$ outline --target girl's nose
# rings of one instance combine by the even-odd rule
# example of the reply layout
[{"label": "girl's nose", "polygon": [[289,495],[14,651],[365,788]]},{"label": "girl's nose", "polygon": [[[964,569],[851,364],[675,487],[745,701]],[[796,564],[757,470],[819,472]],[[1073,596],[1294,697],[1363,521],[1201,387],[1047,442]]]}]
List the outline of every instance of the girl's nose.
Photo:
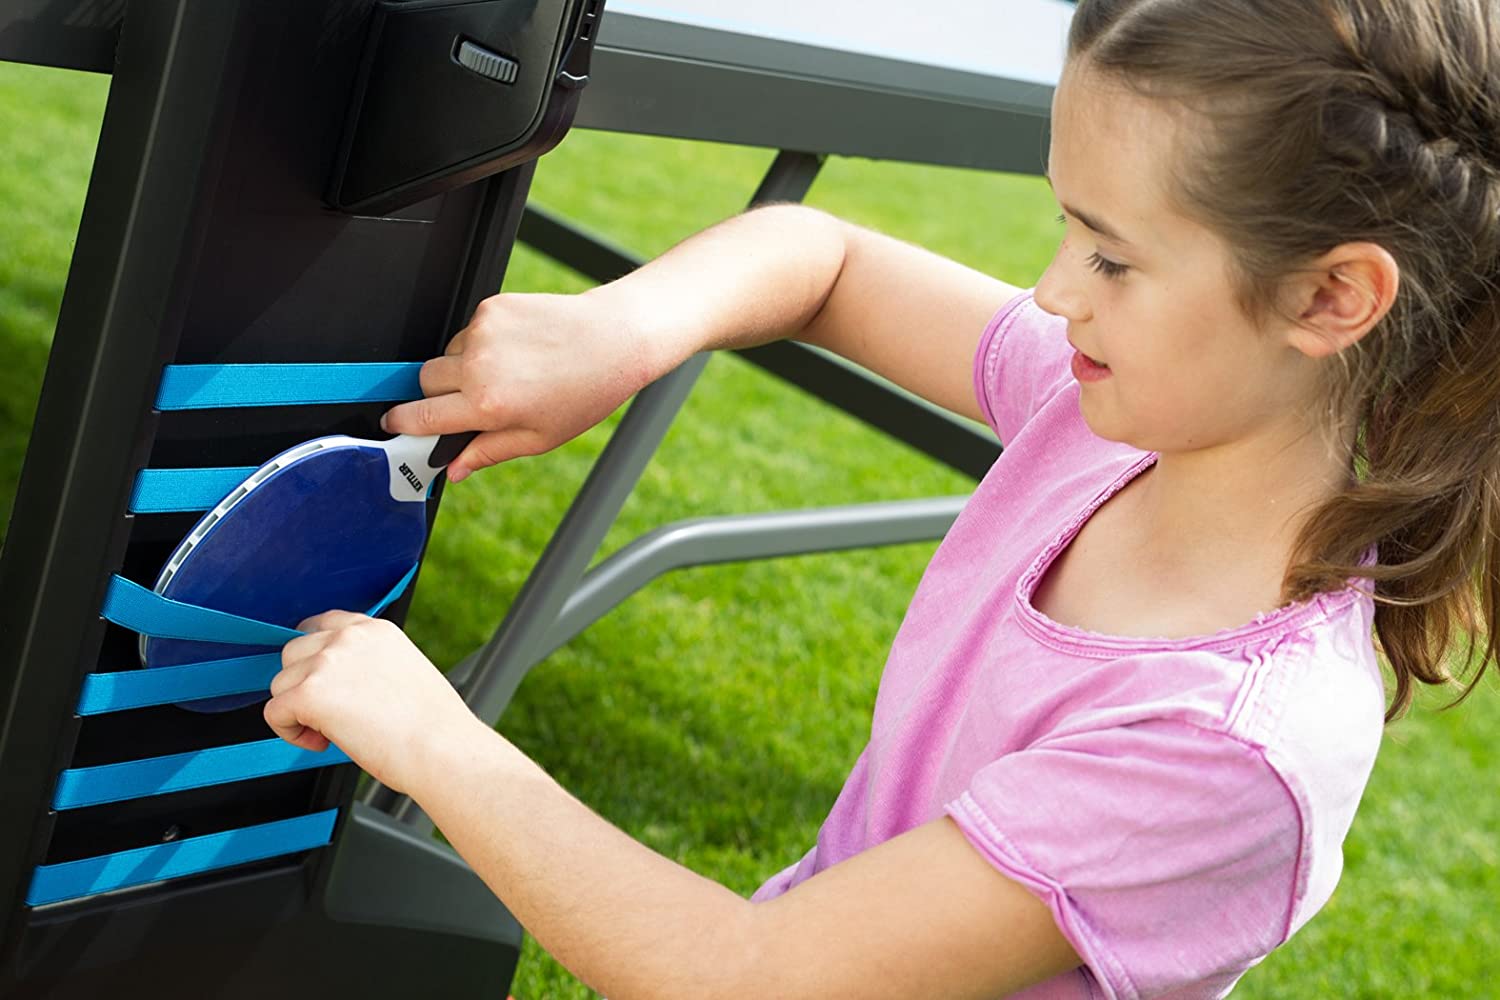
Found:
[{"label": "girl's nose", "polygon": [[1079,283],[1076,270],[1068,266],[1068,258],[1072,252],[1065,241],[1059,248],[1052,261],[1037,283],[1034,294],[1034,302],[1046,312],[1063,317],[1074,323],[1086,322],[1090,317],[1088,302]]}]

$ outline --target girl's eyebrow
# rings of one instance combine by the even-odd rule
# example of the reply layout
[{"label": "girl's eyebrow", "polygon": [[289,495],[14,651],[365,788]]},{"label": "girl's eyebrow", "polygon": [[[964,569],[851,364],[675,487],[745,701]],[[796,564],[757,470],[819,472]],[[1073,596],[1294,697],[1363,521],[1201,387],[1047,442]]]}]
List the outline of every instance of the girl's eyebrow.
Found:
[{"label": "girl's eyebrow", "polygon": [[[1063,203],[1059,203],[1063,210],[1076,218],[1091,230],[1117,243],[1128,246],[1130,242],[1104,221]],[[1044,169],[1043,176],[1051,189],[1052,183],[1049,174]]]}]

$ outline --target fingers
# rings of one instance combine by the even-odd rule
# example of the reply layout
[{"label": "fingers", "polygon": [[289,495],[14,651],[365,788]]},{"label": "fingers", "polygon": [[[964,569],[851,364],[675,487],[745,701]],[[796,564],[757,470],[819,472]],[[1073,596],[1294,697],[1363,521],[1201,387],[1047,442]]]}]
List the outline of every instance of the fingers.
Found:
[{"label": "fingers", "polygon": [[267,702],[263,710],[264,719],[276,735],[287,742],[310,751],[319,752],[327,749],[329,742],[320,732],[303,724],[299,719],[295,705],[295,692],[274,698]]},{"label": "fingers", "polygon": [[283,673],[309,660],[320,652],[325,646],[329,644],[336,633],[329,631],[311,633],[294,639],[283,645],[281,652],[282,669]]},{"label": "fingers", "polygon": [[338,629],[369,620],[370,616],[349,611],[334,609],[306,619],[297,626],[298,631],[310,633],[321,632]]},{"label": "fingers", "polygon": [[422,436],[446,434],[472,430],[479,426],[479,415],[476,409],[462,393],[452,392],[445,394],[426,398],[399,405],[386,412],[380,423],[387,432]]},{"label": "fingers", "polygon": [[448,416],[448,410],[434,411],[423,406],[429,399],[452,395],[461,400],[462,370],[461,352],[455,352],[450,342],[448,354],[425,362],[419,372],[419,383],[425,399],[399,405],[386,412],[381,419],[381,427],[391,433],[435,434],[472,429],[472,422],[452,429],[436,430],[415,429],[413,422],[429,421],[435,416]]},{"label": "fingers", "polygon": [[450,354],[442,357],[434,358],[424,363],[419,371],[419,380],[424,396],[432,397],[460,391],[463,362],[460,356]]},{"label": "fingers", "polygon": [[281,653],[282,668],[272,679],[269,690],[274,699],[299,685],[315,665],[315,658],[333,639],[337,633],[333,631],[314,631],[309,634],[291,640],[283,646]]},{"label": "fingers", "polygon": [[270,693],[273,699],[280,697],[298,686],[307,673],[306,660],[290,664],[284,658],[282,669],[272,678],[269,688]]},{"label": "fingers", "polygon": [[458,483],[473,472],[518,457],[537,454],[547,449],[535,432],[525,428],[515,428],[508,430],[489,432],[480,435],[446,468],[449,482]]},{"label": "fingers", "polygon": [[317,729],[302,722],[306,709],[304,684],[320,663],[319,654],[338,638],[344,628],[371,620],[367,616],[340,610],[334,610],[303,620],[298,629],[307,633],[286,643],[282,650],[282,668],[272,679],[270,686],[271,698],[263,708],[263,718],[278,737],[303,749],[319,752],[330,746],[329,740]]},{"label": "fingers", "polygon": [[296,686],[311,668],[314,657],[336,639],[343,628],[371,620],[368,616],[340,610],[333,610],[307,619],[299,624],[298,630],[307,633],[284,644],[281,651],[282,669],[271,681],[270,691],[274,697]]}]

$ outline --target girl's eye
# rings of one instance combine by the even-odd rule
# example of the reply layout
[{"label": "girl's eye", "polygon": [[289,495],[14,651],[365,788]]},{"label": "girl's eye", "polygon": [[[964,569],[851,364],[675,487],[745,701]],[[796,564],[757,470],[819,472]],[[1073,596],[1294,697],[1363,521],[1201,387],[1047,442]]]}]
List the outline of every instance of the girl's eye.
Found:
[{"label": "girl's eye", "polygon": [[[1095,252],[1086,260],[1095,271],[1110,279],[1121,279],[1129,269],[1128,265],[1124,265],[1107,259]],[[1066,214],[1059,214],[1055,220],[1060,224],[1066,225]]]},{"label": "girl's eye", "polygon": [[1107,279],[1119,279],[1129,270],[1128,266],[1108,260],[1096,252],[1086,259],[1096,272],[1103,274]]}]

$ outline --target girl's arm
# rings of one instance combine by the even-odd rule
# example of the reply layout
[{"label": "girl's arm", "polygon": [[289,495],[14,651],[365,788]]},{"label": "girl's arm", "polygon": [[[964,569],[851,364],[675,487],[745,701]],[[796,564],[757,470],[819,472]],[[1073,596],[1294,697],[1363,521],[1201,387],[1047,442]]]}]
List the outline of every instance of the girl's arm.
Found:
[{"label": "girl's arm", "polygon": [[464,858],[546,950],[583,981],[613,1000],[688,998],[834,998],[1001,997],[1072,968],[1079,960],[1043,902],[989,864],[946,816],[853,857],[769,901],[755,904],[641,845],[585,807],[499,735],[481,725],[458,734],[430,757],[409,790]]},{"label": "girl's arm", "polygon": [[264,715],[277,734],[314,751],[333,741],[382,783],[412,795],[461,854],[544,948],[587,983],[613,1000],[690,998],[998,997],[1059,974],[1080,962],[1042,900],[995,869],[945,816],[832,867],[775,899],[755,905],[637,843],[578,802],[519,751],[473,716],[445,680],[394,624],[336,610],[300,624],[310,634],[289,642]]},{"label": "girl's arm", "polygon": [[774,205],[747,212],[697,234],[622,279],[578,295],[504,293],[485,300],[443,355],[422,366],[423,399],[392,408],[383,424],[389,432],[423,435],[485,430],[448,469],[455,482],[476,469],[557,446],[600,422],[636,391],[702,350],[751,346],[790,336],[823,346],[954,412],[979,418],[971,380],[973,354],[988,319],[1020,290],[944,258],[803,206]]},{"label": "girl's arm", "polygon": [[590,293],[623,305],[626,312],[644,315],[657,310],[650,336],[657,349],[652,370],[661,375],[699,350],[749,347],[784,337],[822,346],[949,410],[981,419],[972,389],[972,357],[988,319],[1020,289],[924,249],[801,205],[776,205],[751,211],[696,235],[634,273]]}]

